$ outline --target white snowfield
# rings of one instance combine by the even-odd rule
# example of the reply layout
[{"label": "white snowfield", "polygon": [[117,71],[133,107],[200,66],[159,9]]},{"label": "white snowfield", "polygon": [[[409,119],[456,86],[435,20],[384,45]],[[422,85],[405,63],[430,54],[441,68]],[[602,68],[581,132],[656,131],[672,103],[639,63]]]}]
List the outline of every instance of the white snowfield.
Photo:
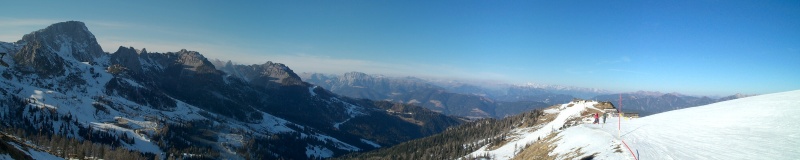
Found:
[{"label": "white snowfield", "polygon": [[622,137],[634,151],[638,150],[640,159],[794,159],[800,158],[800,90],[784,92],[751,97],[727,101],[696,107],[667,112],[629,121],[623,121],[622,128]]},{"label": "white snowfield", "polygon": [[[800,90],[791,91],[744,98],[667,112],[640,118],[619,120],[615,117],[609,117],[606,124],[592,124],[588,122],[556,132],[561,139],[553,144],[557,147],[549,154],[560,159],[566,159],[568,154],[578,158],[592,156],[596,159],[680,159],[796,159],[800,158]],[[536,130],[523,133],[523,128],[512,131],[521,134],[516,140],[492,151],[486,151],[485,147],[471,154],[477,156],[488,153],[497,159],[509,159],[513,157],[515,144],[521,146],[545,136],[552,130],[551,125],[563,125],[566,117],[574,117],[582,111],[593,106],[574,103],[573,107],[565,107],[567,103],[556,109],[546,110],[547,114],[559,114],[555,120]],[[623,145],[623,141],[629,146],[630,151]],[[622,125],[618,131],[618,123]]]}]

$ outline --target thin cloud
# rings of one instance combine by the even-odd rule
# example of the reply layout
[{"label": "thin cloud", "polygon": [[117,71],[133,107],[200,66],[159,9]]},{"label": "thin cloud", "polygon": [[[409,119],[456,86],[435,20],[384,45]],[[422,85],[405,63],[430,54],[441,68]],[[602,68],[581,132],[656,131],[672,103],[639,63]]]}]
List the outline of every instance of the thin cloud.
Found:
[{"label": "thin cloud", "polygon": [[[110,21],[84,20],[78,20],[85,23],[90,30],[100,39],[105,37],[118,36],[124,35],[132,30],[137,30],[145,33],[149,32],[154,34],[174,36],[179,37],[183,36],[183,37],[195,35],[184,30],[171,29],[153,26],[143,25],[124,22]],[[44,19],[26,19],[4,18],[0,18],[0,28],[3,28],[0,31],[0,40],[5,41],[15,41],[20,39],[24,35],[59,22],[70,21],[68,20]],[[103,36],[97,36],[99,32]],[[131,39],[134,37],[126,37]]]},{"label": "thin cloud", "polygon": [[598,62],[597,64],[612,64],[623,63],[627,63],[633,61],[627,56],[623,56],[612,60],[603,60]]},{"label": "thin cloud", "polygon": [[124,22],[110,21],[99,21],[89,20],[85,22],[91,31],[96,34],[101,34],[105,36],[124,36],[129,39],[134,38],[150,37],[165,38],[180,38],[197,41],[210,40],[214,38],[220,38],[217,36],[210,36],[211,32],[188,28],[173,28],[154,25],[137,24]]},{"label": "thin cloud", "polygon": [[571,69],[566,69],[565,72],[570,74],[577,75],[584,75],[593,74],[596,72],[593,70],[579,70],[573,69],[569,68]]},{"label": "thin cloud", "polygon": [[43,28],[49,25],[60,21],[56,20],[48,19],[27,19],[5,18],[0,18],[0,35],[0,41],[10,42],[14,42],[21,39],[23,35],[27,34],[32,32]]},{"label": "thin cloud", "polygon": [[617,69],[608,69],[609,71],[616,72],[628,73],[642,75],[653,75],[650,73],[643,72],[630,70]]},{"label": "thin cloud", "polygon": [[59,22],[59,20],[49,19],[24,19],[4,18],[0,18],[0,21],[2,21],[2,23],[0,23],[0,27],[23,27],[42,26],[46,26],[55,23]]},{"label": "thin cloud", "polygon": [[508,75],[499,73],[478,71],[469,71],[461,68],[445,65],[438,65],[416,64],[405,63],[401,64],[389,62],[384,62],[356,59],[339,58],[327,56],[320,56],[305,54],[294,54],[290,55],[263,56],[259,64],[268,61],[285,64],[297,73],[316,73],[339,74],[355,71],[373,74],[379,74],[391,76],[411,76],[429,78],[443,78],[456,79],[460,78],[467,79],[509,79]]},{"label": "thin cloud", "polygon": [[268,59],[264,59],[262,63],[263,63],[269,60],[274,62],[287,64],[289,67],[298,72],[317,72],[338,74],[347,72],[356,71],[370,73],[378,73],[390,75],[399,75],[404,73],[408,73],[408,71],[412,70],[410,66],[396,64],[386,63],[355,59],[336,58],[325,56],[317,56],[305,54],[295,54],[291,55],[281,55],[272,57]]},{"label": "thin cloud", "polygon": [[133,41],[121,39],[111,38],[98,38],[98,43],[100,44],[104,51],[114,53],[120,46],[127,47],[133,47],[139,49],[146,48],[150,52],[173,52],[181,50],[179,49],[198,50],[203,50],[200,48],[193,48],[194,45],[173,43],[169,43],[138,41]]},{"label": "thin cloud", "polygon": [[146,49],[149,53],[157,52],[161,53],[172,52],[176,52],[185,49],[199,52],[209,59],[218,59],[233,60],[238,62],[251,63],[256,63],[261,60],[253,57],[258,57],[254,52],[237,48],[231,46],[198,42],[179,42],[155,40],[130,40],[123,37],[98,37],[98,43],[100,44],[104,51],[111,53],[115,52],[120,46],[127,47],[133,47],[137,49]]},{"label": "thin cloud", "polygon": [[139,25],[128,23],[123,22],[105,21],[87,21],[86,24],[93,27],[98,27],[110,29],[114,28],[119,29],[137,28],[146,27],[146,26]]},{"label": "thin cloud", "polygon": [[18,36],[16,34],[14,35],[8,35],[2,34],[4,35],[0,35],[0,41],[9,42],[15,42],[17,40],[21,39],[22,35]]},{"label": "thin cloud", "polygon": [[[150,52],[175,52],[184,49],[201,52],[206,58],[230,59],[237,59],[235,57],[245,57],[254,53],[233,45],[227,44],[218,36],[214,36],[205,31],[181,28],[171,28],[152,25],[134,24],[125,22],[109,21],[90,21],[85,22],[89,28],[94,34],[102,48],[107,52],[115,52],[120,46],[129,47],[133,47],[139,49],[145,48]],[[245,62],[256,62],[250,59],[241,58]]]}]

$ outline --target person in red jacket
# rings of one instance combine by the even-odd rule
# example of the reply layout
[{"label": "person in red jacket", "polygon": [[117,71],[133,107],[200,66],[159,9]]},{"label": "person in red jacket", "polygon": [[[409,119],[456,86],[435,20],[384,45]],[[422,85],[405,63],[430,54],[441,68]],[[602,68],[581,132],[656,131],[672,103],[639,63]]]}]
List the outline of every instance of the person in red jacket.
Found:
[{"label": "person in red jacket", "polygon": [[598,113],[594,113],[594,120],[593,124],[599,124],[599,114]]}]

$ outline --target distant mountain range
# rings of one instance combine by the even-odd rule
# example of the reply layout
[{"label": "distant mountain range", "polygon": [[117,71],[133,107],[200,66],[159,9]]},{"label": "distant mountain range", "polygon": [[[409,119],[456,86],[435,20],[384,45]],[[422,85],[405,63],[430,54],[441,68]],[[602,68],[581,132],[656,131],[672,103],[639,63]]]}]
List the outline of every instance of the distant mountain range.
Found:
[{"label": "distant mountain range", "polygon": [[[547,107],[553,102],[559,102],[573,100],[570,96],[539,93],[527,96],[532,98],[524,100],[507,101],[498,101],[486,96],[488,92],[496,92],[475,86],[468,85],[452,86],[440,86],[431,81],[413,77],[390,77],[379,75],[371,75],[359,72],[351,72],[341,75],[328,75],[316,73],[303,73],[299,75],[308,82],[330,90],[335,93],[352,97],[379,100],[386,100],[408,104],[419,105],[434,111],[450,115],[474,118],[500,118],[539,108]],[[450,91],[454,88],[462,89],[461,93]],[[462,92],[470,89],[475,92]]]},{"label": "distant mountain range", "polygon": [[637,91],[639,92],[615,94],[599,95],[591,99],[602,101],[607,101],[619,104],[620,98],[622,103],[621,107],[623,112],[632,112],[639,113],[640,116],[645,116],[668,111],[704,105],[724,101],[741,98],[748,97],[748,95],[739,94],[715,99],[704,96],[701,97],[684,95],[677,93],[663,93],[657,92]]},{"label": "distant mountain range", "polygon": [[[491,140],[491,144],[503,142],[497,135],[519,126],[535,124],[542,112],[534,109],[570,102],[576,97],[615,102],[620,95],[597,89],[528,84],[524,85],[495,84],[490,87],[455,81],[429,80],[411,77],[391,77],[353,72],[342,75],[329,75],[309,73],[297,74],[284,64],[272,62],[262,64],[242,65],[227,61],[209,60],[197,52],[184,49],[176,52],[154,53],[131,47],[120,47],[113,53],[103,52],[94,36],[82,22],[70,21],[55,24],[23,36],[21,40],[12,43],[0,42],[0,125],[0,153],[9,152],[12,158],[36,159],[101,157],[105,159],[304,159],[330,158],[355,152],[369,151],[448,131],[446,135],[469,135],[470,140]],[[622,94],[623,111],[645,115],[743,97],[738,95],[716,99],[670,93],[638,92]],[[449,147],[463,148],[464,143],[447,143]],[[498,118],[465,121],[463,117],[474,118]],[[467,128],[491,129],[487,131],[473,131]],[[432,143],[444,139],[431,138]],[[469,124],[450,129],[463,123]],[[511,123],[521,121],[526,124]]]},{"label": "distant mountain range", "polygon": [[[478,85],[467,82],[448,80],[425,79],[413,77],[391,77],[380,75],[372,75],[359,72],[350,72],[342,75],[335,75],[315,73],[302,73],[298,75],[308,82],[330,90],[335,93],[352,97],[379,100],[388,100],[396,102],[419,105],[438,112],[450,115],[479,118],[491,117],[500,118],[556,104],[560,104],[569,102],[576,98],[606,101],[617,103],[620,94],[600,89],[528,83],[521,85],[516,85],[497,83]],[[639,91],[632,93],[622,93],[623,112],[636,112],[643,116],[678,109],[703,105],[721,101],[745,97],[745,95],[735,95],[716,99],[707,97],[688,96],[677,93],[666,94],[658,92]]]},{"label": "distant mountain range", "polygon": [[[446,116],[417,106],[390,102],[348,98],[302,81],[290,68],[282,64],[270,62],[252,65],[214,64],[198,52],[186,50],[164,53],[154,53],[129,47],[120,47],[113,53],[104,52],[97,43],[95,37],[82,22],[71,21],[58,23],[26,35],[15,43],[0,42],[1,63],[0,68],[0,120],[0,132],[9,137],[23,138],[15,141],[30,141],[30,145],[40,151],[64,158],[84,156],[117,159],[126,155],[138,155],[146,159],[177,158],[238,159],[310,159],[331,157],[353,152],[371,150],[438,133],[463,122],[457,117]],[[109,152],[84,152],[104,147]]]}]

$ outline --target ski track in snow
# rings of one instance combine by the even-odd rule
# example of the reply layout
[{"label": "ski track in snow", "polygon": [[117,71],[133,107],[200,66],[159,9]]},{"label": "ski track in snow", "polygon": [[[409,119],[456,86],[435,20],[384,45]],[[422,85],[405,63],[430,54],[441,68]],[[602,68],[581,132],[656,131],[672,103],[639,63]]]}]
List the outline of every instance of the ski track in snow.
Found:
[{"label": "ski track in snow", "polygon": [[372,141],[368,140],[362,138],[361,140],[360,138],[361,142],[362,142],[370,145],[376,148],[380,148],[381,146],[378,144]]}]

